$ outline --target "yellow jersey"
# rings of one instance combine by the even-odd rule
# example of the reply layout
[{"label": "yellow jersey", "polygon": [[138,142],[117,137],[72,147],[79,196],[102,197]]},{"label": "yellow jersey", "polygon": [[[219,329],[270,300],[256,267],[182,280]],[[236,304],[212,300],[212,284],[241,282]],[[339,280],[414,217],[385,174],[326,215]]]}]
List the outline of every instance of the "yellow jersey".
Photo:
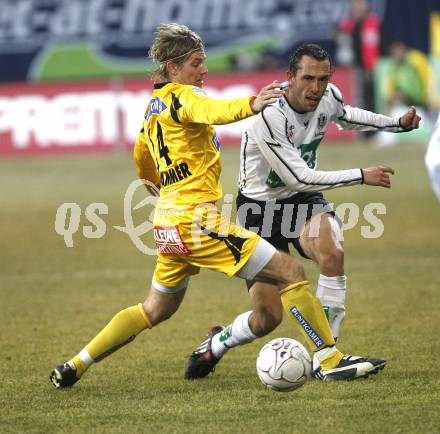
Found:
[{"label": "yellow jersey", "polygon": [[254,97],[249,97],[230,100],[218,100],[208,97],[202,88],[170,82],[155,84],[151,98],[146,110],[142,128],[135,142],[134,153],[135,164],[139,177],[160,186],[160,196],[157,207],[163,209],[190,209],[201,203],[215,202],[223,196],[219,179],[221,171],[221,165],[219,153],[220,144],[212,125],[225,124],[241,120],[255,114],[251,108],[251,102]]}]

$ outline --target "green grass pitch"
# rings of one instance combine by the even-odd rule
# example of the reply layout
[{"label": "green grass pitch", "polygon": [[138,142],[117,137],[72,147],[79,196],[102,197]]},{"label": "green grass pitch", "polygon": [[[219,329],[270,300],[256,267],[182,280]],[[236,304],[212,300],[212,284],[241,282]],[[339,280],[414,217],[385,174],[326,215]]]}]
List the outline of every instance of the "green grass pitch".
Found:
[{"label": "green grass pitch", "polygon": [[[184,382],[183,373],[186,358],[203,337],[209,325],[229,322],[238,314],[251,308],[244,282],[206,271],[193,280],[180,310],[170,321],[140,335],[135,342],[92,368],[72,390],[54,390],[48,379],[51,368],[79,351],[118,310],[144,300],[156,259],[139,253],[126,234],[112,229],[114,225],[124,226],[123,197],[128,184],[136,178],[130,155],[107,155],[55,156],[0,160],[0,254],[1,274],[0,433],[126,433],[131,432],[184,433],[209,432],[218,433],[432,433],[440,431],[439,394],[439,325],[440,205],[432,193],[424,167],[422,145],[403,145],[394,148],[376,149],[364,143],[323,146],[320,156],[320,169],[367,167],[381,162],[396,168],[392,190],[361,186],[345,188],[326,193],[326,197],[337,205],[344,202],[356,203],[361,209],[369,202],[380,202],[386,204],[387,214],[381,217],[385,228],[383,236],[377,239],[362,239],[360,227],[366,224],[365,219],[345,234],[346,272],[348,277],[347,316],[342,329],[340,348],[353,354],[385,357],[389,363],[383,372],[366,380],[333,384],[311,381],[299,390],[284,394],[265,389],[259,382],[255,370],[255,360],[261,346],[270,339],[281,336],[301,337],[288,318],[269,336],[227,353],[214,375],[202,381]],[[77,202],[83,211],[80,229],[73,237],[74,247],[68,249],[54,228],[56,210],[63,202]],[[109,215],[102,216],[108,228],[102,239],[88,239],[82,235],[82,226],[90,224],[84,217],[84,209],[92,202],[105,202],[109,208]],[[225,193],[234,193],[239,158],[238,149],[223,151],[223,183]],[[310,261],[305,267],[314,286],[319,273]],[[135,198],[139,201],[144,197],[139,191]],[[143,210],[136,211],[138,220],[142,217]]]}]

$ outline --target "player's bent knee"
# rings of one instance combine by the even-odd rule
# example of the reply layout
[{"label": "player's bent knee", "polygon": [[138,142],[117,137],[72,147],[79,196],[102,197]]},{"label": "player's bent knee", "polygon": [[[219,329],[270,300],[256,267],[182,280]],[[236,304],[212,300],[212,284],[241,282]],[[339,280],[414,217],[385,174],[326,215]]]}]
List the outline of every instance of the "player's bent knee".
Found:
[{"label": "player's bent knee", "polygon": [[153,284],[147,297],[143,304],[144,309],[150,320],[152,327],[171,318],[173,314],[177,311],[183,299],[186,289],[187,288],[180,289],[176,292],[166,292],[157,289],[156,285]]}]

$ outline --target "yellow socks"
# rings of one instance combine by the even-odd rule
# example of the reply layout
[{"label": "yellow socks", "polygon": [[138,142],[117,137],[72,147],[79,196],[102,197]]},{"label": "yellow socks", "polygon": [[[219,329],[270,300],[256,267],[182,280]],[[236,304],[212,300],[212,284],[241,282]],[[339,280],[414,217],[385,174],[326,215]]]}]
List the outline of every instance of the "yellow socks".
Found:
[{"label": "yellow socks", "polygon": [[284,308],[288,315],[300,328],[312,350],[315,351],[325,347],[334,346],[335,342],[328,322],[319,299],[312,294],[309,290],[309,285],[307,281],[303,281],[289,286],[280,291],[281,299]]},{"label": "yellow socks", "polygon": [[333,335],[319,299],[312,294],[309,290],[309,284],[306,280],[287,287],[280,291],[281,299],[283,306],[289,317],[300,329],[305,337],[307,342],[312,350],[317,356],[323,369],[330,369],[336,366],[344,355],[336,349]]},{"label": "yellow socks", "polygon": [[123,346],[130,342],[142,331],[147,328],[153,328],[145,312],[141,303],[137,305],[127,308],[117,313],[101,332],[76,356],[70,362],[74,364],[77,371],[76,375],[78,379],[93,362],[98,362]]}]

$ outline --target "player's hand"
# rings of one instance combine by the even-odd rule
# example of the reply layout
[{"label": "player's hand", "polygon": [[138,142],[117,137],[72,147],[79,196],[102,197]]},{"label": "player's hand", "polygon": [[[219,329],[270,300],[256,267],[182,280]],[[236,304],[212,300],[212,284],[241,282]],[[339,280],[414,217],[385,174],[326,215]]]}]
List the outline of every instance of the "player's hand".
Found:
[{"label": "player's hand", "polygon": [[262,88],[257,96],[252,100],[251,105],[251,109],[256,113],[260,112],[268,105],[277,101],[284,93],[280,88],[280,84],[278,81],[274,81],[266,86]]},{"label": "player's hand", "polygon": [[378,167],[372,167],[363,169],[363,175],[364,179],[363,183],[367,185],[379,186],[387,188],[391,188],[391,182],[389,174],[394,174],[394,170],[388,166],[380,166]]},{"label": "player's hand", "polygon": [[401,127],[406,131],[411,131],[411,130],[419,128],[419,123],[421,119],[421,118],[417,113],[415,107],[411,106],[406,113],[399,118],[399,122]]}]

